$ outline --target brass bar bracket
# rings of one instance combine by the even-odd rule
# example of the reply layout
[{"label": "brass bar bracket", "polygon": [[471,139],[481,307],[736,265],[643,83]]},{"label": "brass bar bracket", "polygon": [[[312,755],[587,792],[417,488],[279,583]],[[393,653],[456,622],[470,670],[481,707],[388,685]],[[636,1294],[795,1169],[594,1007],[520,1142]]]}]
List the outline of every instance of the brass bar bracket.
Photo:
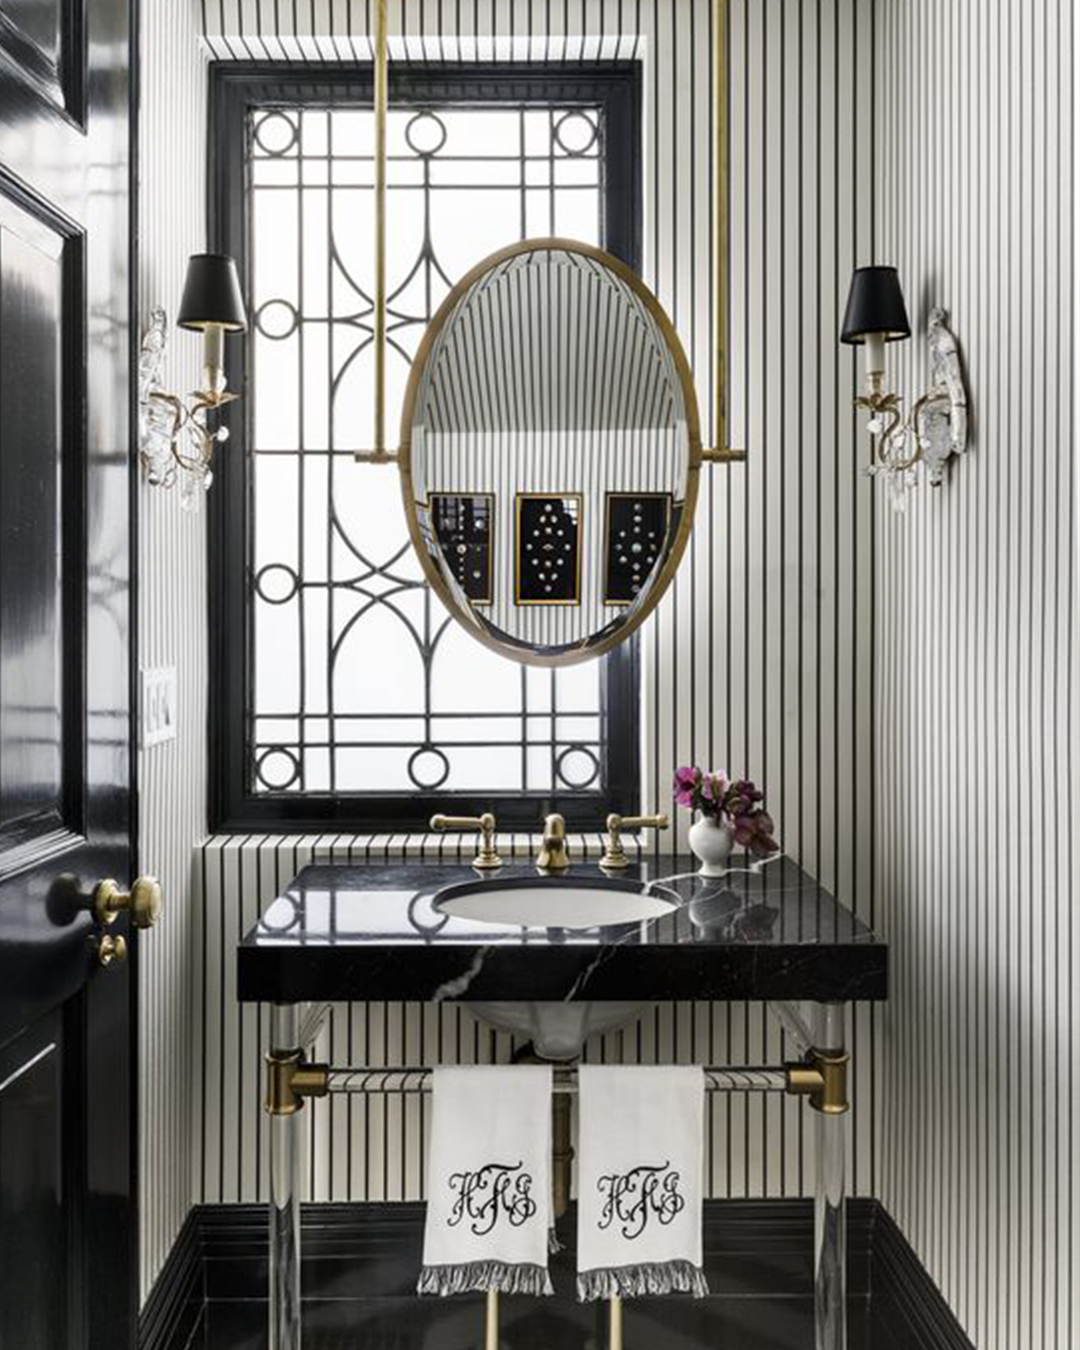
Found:
[{"label": "brass bar bracket", "polygon": [[353,457],[355,462],[376,465],[387,465],[399,463],[399,456],[397,452],[381,449],[355,451]]},{"label": "brass bar bracket", "polygon": [[702,448],[701,453],[701,459],[703,464],[728,464],[745,462],[747,458],[747,450],[728,448]]},{"label": "brass bar bracket", "polygon": [[808,1096],[810,1107],[826,1115],[838,1115],[846,1113],[850,1106],[847,1094],[847,1083],[849,1056],[846,1052],[837,1054],[812,1049],[802,1061],[785,1065],[788,1079],[787,1091],[792,1094]]},{"label": "brass bar bracket", "polygon": [[268,1053],[266,1057],[267,1072],[265,1110],[271,1116],[286,1116],[295,1114],[303,1107],[305,1097],[319,1097],[327,1095],[328,1065],[304,1062],[300,1048],[284,1052]]}]

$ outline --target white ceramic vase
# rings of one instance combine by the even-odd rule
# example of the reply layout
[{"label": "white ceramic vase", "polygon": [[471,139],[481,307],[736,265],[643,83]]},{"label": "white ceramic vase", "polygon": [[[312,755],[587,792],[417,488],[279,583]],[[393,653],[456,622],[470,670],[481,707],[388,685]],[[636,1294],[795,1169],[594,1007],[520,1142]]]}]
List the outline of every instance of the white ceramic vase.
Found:
[{"label": "white ceramic vase", "polygon": [[689,828],[688,839],[691,849],[701,863],[697,874],[708,877],[717,877],[723,875],[734,841],[733,833],[729,827],[708,816],[702,816]]}]

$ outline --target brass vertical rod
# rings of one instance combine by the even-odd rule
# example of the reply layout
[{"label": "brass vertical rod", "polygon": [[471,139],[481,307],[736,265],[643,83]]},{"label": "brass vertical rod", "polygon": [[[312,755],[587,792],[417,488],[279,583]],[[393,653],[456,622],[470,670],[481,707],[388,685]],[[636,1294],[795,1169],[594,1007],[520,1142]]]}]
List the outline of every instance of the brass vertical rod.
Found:
[{"label": "brass vertical rod", "polygon": [[713,86],[714,136],[713,246],[714,333],[713,410],[712,446],[722,452],[729,448],[729,433],[727,415],[727,356],[729,284],[728,195],[728,137],[727,50],[728,0],[714,0]]},{"label": "brass vertical rod", "polygon": [[623,1350],[623,1306],[621,1297],[616,1295],[609,1300],[609,1350]]},{"label": "brass vertical rod", "polygon": [[374,165],[375,224],[374,233],[374,299],[373,328],[374,354],[374,452],[378,457],[386,452],[385,429],[386,298],[386,154],[388,98],[387,0],[375,0],[374,87],[374,116],[375,120]]},{"label": "brass vertical rod", "polygon": [[488,1289],[486,1293],[485,1320],[485,1350],[499,1350],[499,1293],[497,1289]]}]

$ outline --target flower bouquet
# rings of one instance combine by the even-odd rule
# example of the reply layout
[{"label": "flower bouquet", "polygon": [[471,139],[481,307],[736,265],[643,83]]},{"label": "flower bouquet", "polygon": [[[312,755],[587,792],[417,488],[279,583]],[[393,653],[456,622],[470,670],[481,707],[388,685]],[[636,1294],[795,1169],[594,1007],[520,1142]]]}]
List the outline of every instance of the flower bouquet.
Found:
[{"label": "flower bouquet", "polygon": [[691,848],[702,864],[699,873],[705,876],[720,876],[734,843],[738,843],[757,857],[764,857],[779,851],[779,846],[773,835],[774,823],[764,807],[764,795],[752,781],[744,779],[730,781],[724,772],[702,770],[695,765],[676,769],[674,781],[674,797],[676,804],[698,812],[700,817],[692,826],[688,835]]}]

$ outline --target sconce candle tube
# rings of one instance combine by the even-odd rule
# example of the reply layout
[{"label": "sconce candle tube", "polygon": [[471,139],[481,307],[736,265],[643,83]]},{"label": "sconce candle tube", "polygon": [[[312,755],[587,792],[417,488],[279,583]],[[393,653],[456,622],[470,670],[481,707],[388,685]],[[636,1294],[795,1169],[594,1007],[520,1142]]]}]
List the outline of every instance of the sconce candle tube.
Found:
[{"label": "sconce candle tube", "polygon": [[224,366],[224,325],[214,322],[207,322],[204,328],[203,358],[205,387],[209,392],[220,393],[226,388],[226,380]]},{"label": "sconce candle tube", "polygon": [[883,374],[885,367],[885,335],[880,332],[871,332],[866,334],[864,341],[865,353],[865,369],[867,377],[877,374]]}]

